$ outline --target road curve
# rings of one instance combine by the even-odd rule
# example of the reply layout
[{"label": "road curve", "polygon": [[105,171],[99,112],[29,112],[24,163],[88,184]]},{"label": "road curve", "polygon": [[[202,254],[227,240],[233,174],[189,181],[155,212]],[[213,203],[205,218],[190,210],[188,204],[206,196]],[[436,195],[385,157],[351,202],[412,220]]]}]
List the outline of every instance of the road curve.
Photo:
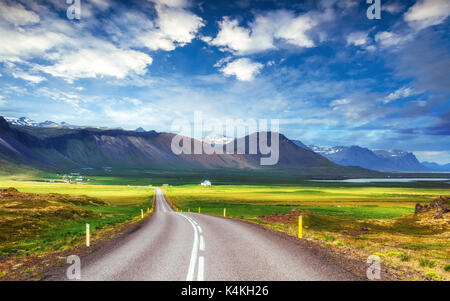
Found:
[{"label": "road curve", "polygon": [[[186,280],[239,281],[268,280],[288,281],[311,280],[360,280],[356,276],[314,254],[311,250],[304,247],[297,241],[289,239],[256,225],[235,220],[194,213],[177,213],[169,206],[161,189],[156,189],[155,210],[153,214],[141,227],[124,238],[116,241],[81,259],[81,268],[82,280],[157,280],[182,281]],[[66,280],[64,275],[52,277],[48,280]]]}]

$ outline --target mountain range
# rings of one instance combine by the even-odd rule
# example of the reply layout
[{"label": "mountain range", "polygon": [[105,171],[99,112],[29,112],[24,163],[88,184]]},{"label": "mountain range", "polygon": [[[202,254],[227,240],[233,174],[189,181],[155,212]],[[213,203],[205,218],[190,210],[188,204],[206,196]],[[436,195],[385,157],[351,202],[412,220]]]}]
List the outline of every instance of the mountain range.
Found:
[{"label": "mountain range", "polygon": [[[26,117],[16,118],[1,118],[2,122],[0,130],[0,159],[22,164],[27,164],[39,168],[77,168],[115,166],[120,169],[126,168],[189,169],[218,169],[223,168],[252,170],[261,168],[258,163],[254,155],[176,155],[171,152],[170,143],[174,135],[169,133],[158,133],[154,131],[145,131],[141,126],[132,132],[119,129],[82,127],[71,125],[65,122],[58,123],[50,121],[36,122]],[[413,153],[396,150],[392,151],[372,150],[358,146],[321,147],[313,145],[306,145],[298,140],[290,140],[281,135],[283,149],[280,152],[280,161],[275,168],[291,170],[296,169],[302,174],[319,174],[326,165],[339,173],[339,166],[356,166],[371,170],[387,172],[411,172],[450,171],[450,164],[442,165],[430,162],[420,163]],[[233,142],[233,138],[217,135],[212,135],[193,142],[221,146]],[[348,169],[343,173],[348,173]]]},{"label": "mountain range", "polygon": [[450,166],[442,166],[436,163],[424,162],[420,163],[413,153],[399,150],[385,151],[387,150],[373,150],[358,146],[345,146],[323,147],[312,145],[307,146],[300,141],[294,140],[297,145],[306,149],[309,149],[317,153],[338,164],[345,166],[358,166],[373,170],[388,172],[420,172],[443,171],[450,171]]},{"label": "mountain range", "polygon": [[[282,172],[298,176],[302,175],[307,176],[378,176],[378,173],[358,167],[351,167],[341,166],[312,151],[301,148],[281,134],[279,136],[279,160],[277,164],[272,166],[260,166],[260,158],[264,156],[259,151],[255,154],[241,154],[236,151],[232,154],[185,154],[177,155],[172,152],[171,144],[175,134],[151,131],[141,132],[116,129],[48,127],[10,125],[4,118],[0,117],[0,161],[29,166],[40,169],[51,170],[102,169],[109,167],[115,170],[128,170],[132,169],[146,171],[152,170],[187,172],[207,170],[229,171],[260,171],[269,175]],[[254,134],[234,140],[236,149],[240,140],[244,139],[247,146],[252,135],[259,141],[261,133]],[[198,140],[192,139],[192,146],[203,144]]]}]

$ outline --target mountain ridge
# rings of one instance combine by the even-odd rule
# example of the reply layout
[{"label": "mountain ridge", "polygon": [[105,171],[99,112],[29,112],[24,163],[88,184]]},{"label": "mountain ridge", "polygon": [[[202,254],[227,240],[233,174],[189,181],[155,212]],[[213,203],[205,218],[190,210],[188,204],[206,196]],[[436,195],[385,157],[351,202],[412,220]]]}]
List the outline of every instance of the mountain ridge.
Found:
[{"label": "mountain ridge", "polygon": [[431,171],[431,169],[421,164],[417,159],[413,153],[399,150],[385,151],[387,150],[373,150],[355,145],[349,146],[342,146],[322,147],[314,145],[307,146],[297,140],[293,140],[301,147],[306,147],[336,163],[345,166],[358,166],[369,169],[385,172],[424,172]]},{"label": "mountain ridge", "polygon": [[[55,170],[62,169],[99,168],[109,166],[115,169],[164,170],[189,171],[196,170],[239,170],[244,171],[259,170],[288,172],[299,175],[309,174],[314,175],[328,174],[345,175],[376,175],[376,173],[357,167],[345,167],[338,165],[311,151],[302,149],[280,133],[280,159],[276,165],[265,167],[260,165],[261,153],[253,154],[240,154],[236,152],[232,154],[185,154],[177,155],[172,152],[171,144],[175,134],[151,131],[141,133],[116,129],[102,130],[93,128],[73,129],[61,129],[20,126],[11,126],[0,116],[0,158],[20,164],[27,164],[33,167]],[[199,140],[191,139],[192,146],[203,144]],[[261,133],[253,133],[258,140]],[[235,147],[239,139],[234,139]],[[249,136],[240,139],[248,140]]]}]

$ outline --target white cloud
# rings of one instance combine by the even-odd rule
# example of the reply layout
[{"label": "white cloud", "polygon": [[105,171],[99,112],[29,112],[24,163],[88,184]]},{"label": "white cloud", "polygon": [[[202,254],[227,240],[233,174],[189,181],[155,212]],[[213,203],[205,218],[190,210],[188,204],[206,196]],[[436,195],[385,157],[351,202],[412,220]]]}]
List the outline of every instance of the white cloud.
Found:
[{"label": "white cloud", "polygon": [[20,78],[26,81],[28,81],[34,84],[36,84],[46,80],[46,78],[41,76],[29,74],[25,72],[17,71],[18,72],[13,72],[12,74],[14,78]]},{"label": "white cloud", "polygon": [[341,99],[339,99],[335,100],[330,103],[330,106],[334,108],[339,106],[349,104],[351,101],[349,99],[345,98]]},{"label": "white cloud", "polygon": [[395,14],[400,12],[403,10],[404,6],[396,2],[392,3],[386,4],[383,3],[381,7],[381,8],[382,11],[386,11],[392,14]]},{"label": "white cloud", "polygon": [[151,0],[151,2],[153,2],[158,5],[164,5],[170,7],[177,7],[182,8],[187,6],[188,2],[189,1],[183,0]]},{"label": "white cloud", "polygon": [[43,30],[44,31],[19,31],[6,28],[0,26],[0,35],[2,38],[2,43],[0,43],[0,61],[19,61],[30,57],[43,55],[47,51],[59,45],[62,45],[68,43],[68,37],[62,34],[55,32]]},{"label": "white cloud", "polygon": [[318,23],[321,17],[313,18],[307,14],[295,16],[292,12],[284,10],[280,10],[262,15],[257,15],[252,23],[250,23],[248,28],[239,25],[239,22],[235,19],[231,19],[225,16],[219,23],[219,31],[217,35],[214,39],[204,38],[204,41],[218,47],[224,51],[229,51],[239,55],[251,54],[278,48],[274,43],[278,40],[283,43],[307,48],[314,47],[315,43],[309,35],[309,30],[313,29]]},{"label": "white cloud", "polygon": [[403,87],[391,93],[383,100],[384,103],[388,103],[401,98],[405,98],[411,96],[414,92],[411,88],[407,88]]},{"label": "white cloud", "polygon": [[171,7],[164,5],[157,5],[156,8],[158,15],[155,28],[148,31],[144,31],[138,38],[143,45],[152,50],[156,50],[161,49],[167,51],[173,50],[177,47],[182,47],[191,42],[196,36],[199,29],[205,25],[203,19],[185,9],[177,7]]},{"label": "white cloud", "polygon": [[62,91],[58,89],[52,89],[47,87],[43,87],[36,90],[35,91],[35,95],[52,99],[56,101],[61,101],[69,104],[74,108],[76,112],[80,113],[84,113],[88,111],[80,106],[80,105],[83,101],[81,97],[77,94],[72,92],[68,92]]},{"label": "white cloud", "polygon": [[378,32],[375,36],[375,41],[379,44],[381,48],[395,48],[408,41],[411,39],[411,35],[401,35],[393,32],[385,31],[383,32]]},{"label": "white cloud", "polygon": [[40,70],[56,77],[61,77],[69,82],[73,82],[76,78],[94,78],[108,76],[122,79],[132,74],[142,75],[146,73],[146,67],[152,63],[152,58],[144,53],[133,50],[122,50],[108,43],[104,43],[101,47],[93,48],[87,48],[65,55],[53,65],[47,66],[41,66]]},{"label": "white cloud", "polygon": [[351,45],[358,46],[366,45],[368,42],[368,36],[367,32],[358,31],[352,33],[347,36],[347,45]]},{"label": "white cloud", "polygon": [[446,0],[420,0],[411,7],[408,10],[404,15],[404,19],[408,22],[410,26],[415,28],[418,30],[431,26],[441,24],[450,14],[450,1]]},{"label": "white cloud", "polygon": [[227,17],[224,17],[222,21],[219,22],[219,26],[220,30],[216,37],[211,42],[212,45],[221,47],[226,50],[242,54],[259,52],[274,48],[272,38],[268,32],[260,27],[262,26],[261,22],[255,22],[260,26],[255,26],[252,30],[240,27],[237,20],[231,20]]},{"label": "white cloud", "polygon": [[434,162],[440,164],[448,164],[450,161],[450,151],[414,151],[414,153],[421,163],[422,162],[426,161],[430,162]]},{"label": "white cloud", "polygon": [[124,97],[122,100],[125,102],[133,104],[134,106],[138,106],[142,105],[142,101],[138,99],[129,97]]},{"label": "white cloud", "polygon": [[240,58],[229,63],[219,70],[227,76],[236,76],[237,79],[243,81],[252,81],[257,74],[259,74],[260,70],[263,68],[263,64],[254,62],[247,58]]},{"label": "white cloud", "polygon": [[6,104],[6,100],[3,98],[5,97],[0,95],[0,106],[4,106]]},{"label": "white cloud", "polygon": [[4,2],[0,2],[0,19],[4,19],[10,23],[16,25],[14,26],[19,26],[38,23],[40,19],[38,15],[32,11],[25,9],[20,3],[16,3],[10,6]]}]

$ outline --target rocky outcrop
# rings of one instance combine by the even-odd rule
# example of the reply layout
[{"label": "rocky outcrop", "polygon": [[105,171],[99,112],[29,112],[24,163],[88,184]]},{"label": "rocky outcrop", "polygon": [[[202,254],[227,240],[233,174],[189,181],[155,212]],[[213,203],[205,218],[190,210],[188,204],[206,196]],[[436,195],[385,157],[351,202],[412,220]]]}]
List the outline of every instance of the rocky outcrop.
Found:
[{"label": "rocky outcrop", "polygon": [[450,212],[450,198],[447,196],[439,196],[439,197],[435,199],[429,204],[422,205],[422,204],[417,203],[415,207],[415,214],[418,214],[430,211],[435,210],[435,214],[434,218],[437,219],[443,218],[443,214]]}]

